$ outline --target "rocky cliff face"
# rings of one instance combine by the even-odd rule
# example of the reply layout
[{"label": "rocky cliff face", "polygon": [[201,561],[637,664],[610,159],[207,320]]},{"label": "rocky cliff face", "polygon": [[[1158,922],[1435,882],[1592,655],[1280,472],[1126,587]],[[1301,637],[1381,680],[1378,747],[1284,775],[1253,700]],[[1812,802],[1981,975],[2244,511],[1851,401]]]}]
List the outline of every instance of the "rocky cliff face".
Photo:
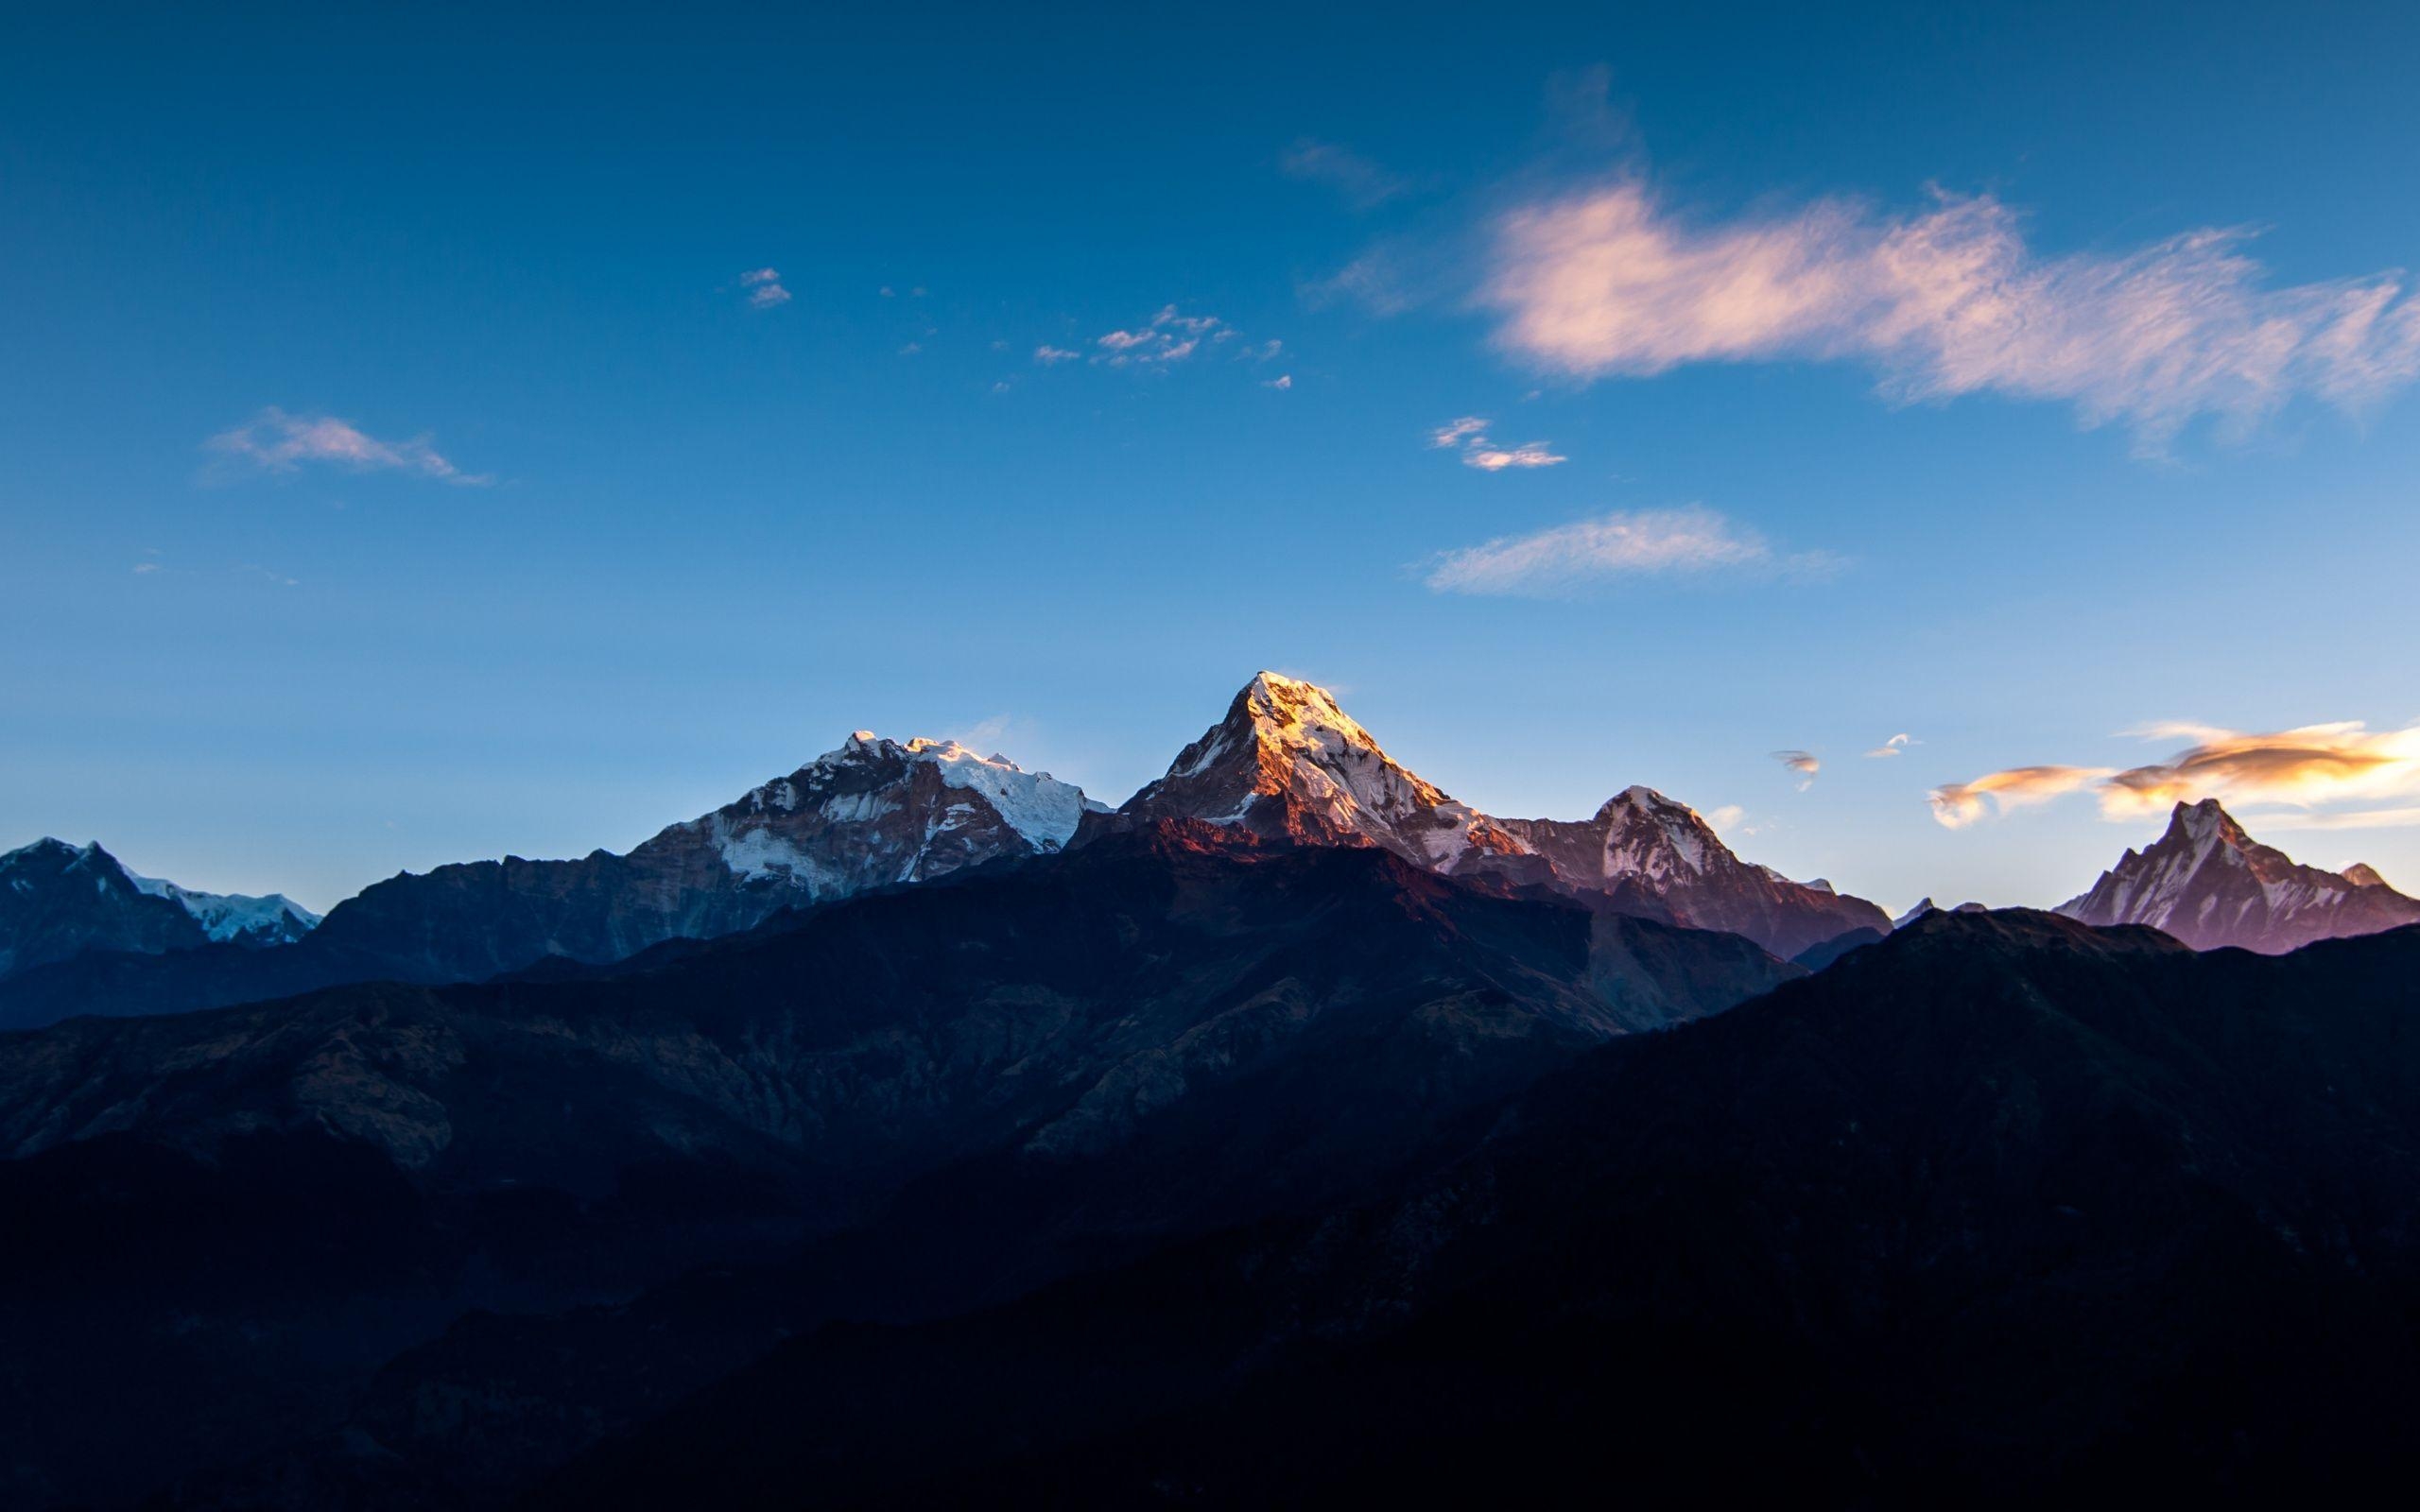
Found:
[{"label": "rocky cliff face", "polygon": [[2298,864],[2281,851],[2254,840],[2215,799],[2174,807],[2169,828],[2158,841],[2139,853],[2130,849],[2087,892],[2060,905],[2056,912],[2090,924],[2143,923],[2200,950],[2233,946],[2267,954],[2282,954],[2319,939],[2374,933],[2420,920],[2420,902],[2391,888],[2373,868],[2358,865],[2342,874]]},{"label": "rocky cliff face", "polygon": [[1300,844],[1375,846],[1448,875],[1482,875],[1606,898],[1644,917],[1743,935],[1784,957],[1854,930],[1888,928],[1889,918],[1872,904],[1738,860],[1693,810],[1641,786],[1615,796],[1588,820],[1503,819],[1461,804],[1392,758],[1325,689],[1263,671],[1236,696],[1223,719],[1180,753],[1168,771],[1112,815],[1089,822],[1088,833],[1174,816],[1235,826],[1265,837]]}]

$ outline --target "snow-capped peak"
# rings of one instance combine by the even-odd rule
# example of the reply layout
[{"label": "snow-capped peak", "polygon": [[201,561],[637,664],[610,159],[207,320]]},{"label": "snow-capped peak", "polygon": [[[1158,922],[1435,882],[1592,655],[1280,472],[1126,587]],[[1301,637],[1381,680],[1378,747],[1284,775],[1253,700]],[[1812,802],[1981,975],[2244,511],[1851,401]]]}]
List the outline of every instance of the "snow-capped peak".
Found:
[{"label": "snow-capped peak", "polygon": [[1693,809],[1644,785],[1632,785],[1600,807],[1598,816],[1607,821],[1603,872],[1608,878],[1634,875],[1659,882],[1680,871],[1692,876],[1704,875],[1716,854],[1729,855],[1711,829]]},{"label": "snow-capped peak", "polygon": [[1434,868],[1449,868],[1472,852],[1520,852],[1526,849],[1490,820],[1393,761],[1324,687],[1263,670],[1237,692],[1222,720],[1183,749],[1164,776],[1136,794],[1120,811],[1129,820],[1183,817],[1241,827],[1257,833],[1322,844],[1374,844]]},{"label": "snow-capped peak", "polygon": [[289,943],[320,925],[322,916],[304,908],[281,894],[259,896],[217,894],[186,888],[172,882],[127,872],[128,878],[142,892],[177,902],[200,924],[210,939],[218,943],[246,938],[256,943]]},{"label": "snow-capped peak", "polygon": [[2271,952],[2289,950],[2317,938],[2376,931],[2420,919],[2420,904],[2387,886],[2370,870],[2363,879],[2300,865],[2284,853],[2253,839],[2215,799],[2175,805],[2164,834],[2139,853],[2130,849],[2087,892],[2060,905],[2057,911],[2089,924],[2140,924],[2160,929],[2201,950],[2227,944]]},{"label": "snow-capped peak", "polygon": [[636,852],[651,858],[659,848],[680,849],[678,836],[703,833],[726,870],[749,885],[781,885],[816,900],[840,896],[870,886],[925,878],[998,856],[1056,851],[1072,837],[1083,813],[1102,807],[1046,772],[1028,772],[1002,755],[985,756],[952,739],[917,738],[900,742],[859,729],[838,747],[786,777],[763,784],[719,811],[666,831]]}]

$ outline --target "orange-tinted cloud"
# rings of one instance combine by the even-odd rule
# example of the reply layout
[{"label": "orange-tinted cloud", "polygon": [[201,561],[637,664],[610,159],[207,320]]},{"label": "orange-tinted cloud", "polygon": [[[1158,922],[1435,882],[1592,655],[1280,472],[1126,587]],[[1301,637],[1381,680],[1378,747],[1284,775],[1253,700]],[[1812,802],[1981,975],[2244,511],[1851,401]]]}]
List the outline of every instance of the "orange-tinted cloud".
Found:
[{"label": "orange-tinted cloud", "polygon": [[[2178,803],[2214,798],[2238,807],[2275,805],[2308,812],[2349,802],[2420,797],[2420,726],[2371,733],[2360,721],[2346,721],[2253,734],[2191,724],[2162,723],[2132,731],[2147,738],[2188,738],[2195,743],[2165,761],[2124,769],[2045,766],[2016,768],[1938,789],[1930,797],[1938,819],[1956,829],[1981,816],[1985,796],[2004,809],[2094,785],[2102,815],[2115,819],[2162,812]],[[2311,815],[2302,823],[2270,819],[2273,828],[2354,828],[2411,821],[2389,816],[2402,811],[2372,810],[2362,814]]]},{"label": "orange-tinted cloud", "polygon": [[2046,765],[2013,768],[1988,774],[1967,782],[1936,787],[1928,797],[1937,820],[1947,828],[1961,828],[1984,816],[1987,798],[1997,812],[2047,800],[2112,775],[2111,769]]},{"label": "orange-tinted cloud", "polygon": [[2197,743],[2168,761],[2118,772],[2101,787],[2102,811],[2114,817],[2166,810],[2174,803],[2212,797],[2241,804],[2268,803],[2310,808],[2346,800],[2420,796],[2420,727],[2372,733],[2359,720],[2311,726],[2273,733],[2245,733],[2192,725],[2164,724],[2135,731],[2150,738],[2190,737]]}]

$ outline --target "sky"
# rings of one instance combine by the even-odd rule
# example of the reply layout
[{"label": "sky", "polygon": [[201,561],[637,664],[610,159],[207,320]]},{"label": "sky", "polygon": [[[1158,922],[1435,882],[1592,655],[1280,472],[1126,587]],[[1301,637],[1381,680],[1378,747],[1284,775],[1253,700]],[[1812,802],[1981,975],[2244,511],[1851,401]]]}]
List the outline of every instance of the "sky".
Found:
[{"label": "sky", "polygon": [[1116,801],[1157,774],[1263,666],[1321,681],[1405,765],[1489,813],[1578,817],[1634,782],[1696,805],[1744,855],[1876,899],[2048,905],[2158,833],[2175,799],[2214,796],[2296,857],[2420,887],[2420,317],[2411,291],[2420,257],[2420,12],[2407,6],[1870,8],[1402,6],[1139,13],[1149,8],[690,9],[46,7],[15,14],[0,62],[0,843],[97,839],[141,872],[327,906],[380,877],[459,859],[621,850],[838,746],[851,729],[964,738]]}]

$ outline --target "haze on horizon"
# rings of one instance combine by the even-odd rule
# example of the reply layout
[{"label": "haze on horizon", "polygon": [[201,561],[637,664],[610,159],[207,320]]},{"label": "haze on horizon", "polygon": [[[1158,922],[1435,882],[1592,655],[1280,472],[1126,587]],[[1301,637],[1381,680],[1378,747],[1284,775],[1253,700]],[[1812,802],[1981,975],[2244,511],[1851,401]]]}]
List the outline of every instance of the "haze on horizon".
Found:
[{"label": "haze on horizon", "polygon": [[2420,180],[2420,15],[2379,5],[2280,23],[2221,8],[2051,6],[1986,21],[1889,7],[1846,23],[1778,8],[1680,18],[1590,9],[1245,18],[1211,36],[1130,15],[697,16],[676,33],[637,14],[424,9],[379,20],[304,9],[25,16],[0,70],[0,850],[55,833],[189,885],[330,903],[401,868],[627,847],[870,730],[966,740],[1116,802],[1159,773],[1263,665],[1326,684],[1398,761],[1489,814],[1576,817],[1641,782],[1712,815],[1741,855],[1876,900],[2054,903],[2159,831],[2172,801],[2212,796],[2297,859],[2420,885],[2420,612],[2408,585],[2420,547],[2420,203],[2393,190]]}]

